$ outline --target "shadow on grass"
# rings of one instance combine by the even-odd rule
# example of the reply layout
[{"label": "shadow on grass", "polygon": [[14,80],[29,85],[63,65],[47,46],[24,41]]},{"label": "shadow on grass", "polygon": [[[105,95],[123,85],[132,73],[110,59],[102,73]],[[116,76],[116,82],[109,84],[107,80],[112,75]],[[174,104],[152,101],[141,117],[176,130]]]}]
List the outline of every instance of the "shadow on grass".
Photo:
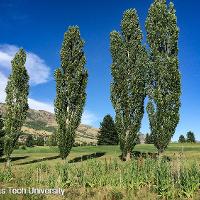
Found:
[{"label": "shadow on grass", "polygon": [[132,157],[137,158],[142,158],[140,157],[145,158],[151,158],[155,159],[158,158],[158,153],[147,152],[133,151],[132,153]]},{"label": "shadow on grass", "polygon": [[[132,153],[132,157],[137,158],[147,158],[158,159],[159,158],[159,154],[158,153],[146,152],[133,151]],[[162,159],[166,161],[171,161],[171,158],[169,156],[164,155],[163,154]]]},{"label": "shadow on grass", "polygon": [[[82,155],[84,156],[77,157],[71,160],[69,160],[69,163],[74,163],[84,161],[88,159],[91,159],[100,157],[106,154],[104,153],[106,152],[97,152],[92,154],[86,155]],[[47,157],[38,159],[32,160],[25,162],[17,164],[18,165],[23,165],[37,163],[39,162],[52,160],[56,159],[60,157],[58,154],[57,156]]]},{"label": "shadow on grass", "polygon": [[59,155],[57,156],[47,157],[39,159],[37,159],[25,162],[18,164],[19,165],[24,165],[29,164],[36,163],[49,160],[53,160],[59,158],[60,156]]},{"label": "shadow on grass", "polygon": [[[147,152],[133,151],[131,155],[131,158],[134,159],[134,158],[137,159],[145,158],[158,159],[159,157],[158,153]],[[166,161],[171,161],[171,158],[168,156],[164,155],[163,157],[162,155],[162,159]],[[120,157],[123,161],[122,156],[122,155],[120,155]]]},{"label": "shadow on grass", "polygon": [[[11,161],[15,161],[28,158],[30,156],[20,156],[16,157],[11,157]],[[0,158],[0,163],[6,162],[6,158]]]},{"label": "shadow on grass", "polygon": [[88,154],[90,155],[85,155],[78,157],[75,158],[71,160],[69,160],[69,163],[73,163],[80,162],[90,159],[92,159],[104,156],[105,154],[105,152],[95,152],[97,153]]}]

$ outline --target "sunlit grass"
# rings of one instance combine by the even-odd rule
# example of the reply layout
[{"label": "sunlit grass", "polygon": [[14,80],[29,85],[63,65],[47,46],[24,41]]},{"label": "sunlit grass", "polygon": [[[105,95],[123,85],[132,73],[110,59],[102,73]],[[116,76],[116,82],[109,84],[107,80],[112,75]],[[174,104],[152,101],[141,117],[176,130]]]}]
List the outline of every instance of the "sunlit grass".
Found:
[{"label": "sunlit grass", "polygon": [[[164,155],[169,157],[171,160],[153,159],[150,157],[145,158],[141,157],[135,158],[130,162],[124,162],[120,160],[120,151],[119,146],[90,146],[74,147],[66,161],[64,161],[57,157],[59,152],[57,147],[47,147],[49,146],[28,148],[24,150],[20,149],[15,150],[12,156],[16,161],[12,161],[11,171],[6,170],[2,161],[0,164],[0,186],[3,187],[13,186],[18,187],[35,187],[39,188],[44,187],[60,187],[66,189],[65,199],[132,199],[152,199],[168,197],[168,199],[188,199],[186,198],[200,199],[199,195],[200,179],[200,144],[170,144]],[[156,153],[155,147],[150,144],[141,144],[136,146],[134,150],[140,152],[145,152]],[[52,196],[34,196],[26,198],[31,199],[52,199]],[[16,199],[16,196],[8,195],[7,199]],[[60,196],[55,198],[62,199]]]}]

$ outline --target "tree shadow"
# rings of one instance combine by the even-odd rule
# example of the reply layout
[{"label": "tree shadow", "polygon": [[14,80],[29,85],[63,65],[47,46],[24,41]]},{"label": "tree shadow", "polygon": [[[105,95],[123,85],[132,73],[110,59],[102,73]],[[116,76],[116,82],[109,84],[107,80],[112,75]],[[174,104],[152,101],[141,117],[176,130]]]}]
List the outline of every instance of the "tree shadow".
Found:
[{"label": "tree shadow", "polygon": [[151,158],[155,159],[158,158],[158,153],[147,152],[133,151],[132,153],[132,157],[137,158],[142,158],[140,157],[145,158]]},{"label": "tree shadow", "polygon": [[80,162],[90,159],[98,158],[104,156],[105,154],[105,152],[95,152],[97,153],[88,154],[90,155],[85,155],[78,157],[75,158],[69,161],[68,163],[73,163]]},{"label": "tree shadow", "polygon": [[[133,151],[132,153],[132,157],[137,158],[145,158],[158,159],[159,158],[159,154],[157,153],[147,152]],[[171,161],[171,158],[169,156],[163,155],[162,158],[162,160],[169,161]]]},{"label": "tree shadow", "polygon": [[[28,158],[30,156],[20,156],[16,157],[11,157],[11,161],[15,161]],[[2,163],[6,162],[6,158],[0,158],[0,163]]]},{"label": "tree shadow", "polygon": [[[143,158],[147,159],[145,158],[157,159],[159,158],[159,154],[157,153],[147,152],[133,151],[131,154],[131,158],[134,159],[132,158],[139,159]],[[168,156],[164,155],[163,157],[162,155],[162,159],[166,161],[171,161],[171,158]],[[125,161],[122,157],[122,155],[119,156],[121,160]]]},{"label": "tree shadow", "polygon": [[17,164],[19,165],[23,165],[36,163],[49,160],[53,160],[59,158],[60,156],[59,155],[57,156],[47,157],[33,160],[21,163]]}]

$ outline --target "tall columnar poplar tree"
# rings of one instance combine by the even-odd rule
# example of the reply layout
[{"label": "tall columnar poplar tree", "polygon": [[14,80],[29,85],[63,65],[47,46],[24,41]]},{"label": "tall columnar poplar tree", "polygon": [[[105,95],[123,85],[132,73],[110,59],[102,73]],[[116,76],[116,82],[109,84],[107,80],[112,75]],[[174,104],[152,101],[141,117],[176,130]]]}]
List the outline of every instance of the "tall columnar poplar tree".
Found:
[{"label": "tall columnar poplar tree", "polygon": [[178,67],[178,37],[179,31],[177,25],[177,20],[174,6],[171,2],[168,7],[165,0],[155,0],[151,6],[149,10],[148,15],[146,22],[147,37],[148,43],[150,47],[150,65],[148,73],[149,74],[148,81],[148,90],[149,101],[147,107],[147,111],[149,116],[151,132],[152,132],[155,147],[157,148],[159,153],[161,153],[165,150],[171,139],[174,133],[179,120],[180,97],[181,93],[180,75]]},{"label": "tall columnar poplar tree", "polygon": [[56,87],[55,111],[56,119],[58,126],[58,134],[57,132],[59,151],[60,149],[60,155],[62,159],[66,159],[73,145],[75,137],[75,131],[80,123],[81,118],[86,98],[86,88],[88,76],[87,70],[85,68],[86,59],[83,51],[84,43],[80,36],[80,32],[77,26],[68,27],[68,31],[65,33],[61,51],[61,67],[55,71]]},{"label": "tall columnar poplar tree", "polygon": [[19,137],[21,131],[21,127],[22,127],[27,115],[28,105],[29,83],[29,77],[27,71],[25,67],[26,58],[26,54],[24,50],[20,49],[16,54],[14,58],[11,62],[12,66],[12,70],[11,74],[8,79],[8,82],[6,88],[6,111],[4,123],[5,127],[5,133],[6,133],[4,141],[4,152],[7,159],[7,164],[9,165],[10,160],[10,156],[14,148]]},{"label": "tall columnar poplar tree", "polygon": [[140,127],[144,111],[145,87],[145,83],[144,76],[147,54],[144,47],[142,45],[142,35],[136,10],[134,9],[130,9],[125,11],[121,23],[121,33],[115,31],[111,32],[110,37],[111,46],[112,64],[111,68],[112,72],[113,80],[111,84],[111,100],[116,113],[116,125],[119,136],[120,146],[122,153],[122,159],[129,160],[131,155],[131,152],[136,144],[136,140]]}]

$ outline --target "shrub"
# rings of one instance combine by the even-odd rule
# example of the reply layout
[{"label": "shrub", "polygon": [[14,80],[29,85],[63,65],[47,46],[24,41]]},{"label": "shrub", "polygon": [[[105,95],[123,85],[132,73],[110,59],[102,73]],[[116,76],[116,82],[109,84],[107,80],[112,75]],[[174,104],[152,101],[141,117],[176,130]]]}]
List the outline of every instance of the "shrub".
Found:
[{"label": "shrub", "polygon": [[40,136],[38,137],[37,137],[35,141],[35,145],[40,146],[44,146],[44,138]]},{"label": "shrub", "polygon": [[22,150],[26,150],[26,146],[24,145],[22,145],[21,148]]},{"label": "shrub", "polygon": [[27,147],[33,147],[34,145],[34,140],[32,135],[28,135],[27,140],[26,138],[26,143],[25,143]]},{"label": "shrub", "polygon": [[181,143],[185,143],[186,141],[185,137],[183,136],[185,135],[180,135],[178,142]]},{"label": "shrub", "polygon": [[190,131],[187,133],[187,142],[190,143],[195,143],[196,142],[194,133]]}]

